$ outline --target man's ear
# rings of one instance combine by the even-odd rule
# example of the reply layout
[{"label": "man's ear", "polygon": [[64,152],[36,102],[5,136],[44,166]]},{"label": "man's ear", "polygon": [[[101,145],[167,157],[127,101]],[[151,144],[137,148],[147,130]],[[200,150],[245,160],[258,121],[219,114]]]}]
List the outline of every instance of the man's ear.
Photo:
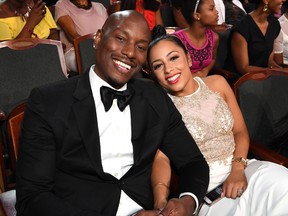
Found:
[{"label": "man's ear", "polygon": [[102,29],[98,29],[98,30],[95,37],[94,38],[94,45],[96,49],[97,47],[97,46],[101,39],[103,35],[103,30]]}]

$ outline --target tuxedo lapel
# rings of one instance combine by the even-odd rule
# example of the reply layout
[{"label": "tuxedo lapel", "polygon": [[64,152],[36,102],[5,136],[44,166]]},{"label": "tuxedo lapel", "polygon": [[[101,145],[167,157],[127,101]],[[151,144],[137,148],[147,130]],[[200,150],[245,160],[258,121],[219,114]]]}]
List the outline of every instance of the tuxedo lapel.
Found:
[{"label": "tuxedo lapel", "polygon": [[89,72],[87,72],[82,74],[82,75],[78,82],[76,89],[74,93],[75,102],[72,108],[75,116],[77,127],[79,128],[80,134],[86,148],[88,154],[93,165],[96,167],[96,171],[103,174],[103,170],[101,161],[99,133],[98,128],[97,119],[94,100],[93,97],[89,79]]},{"label": "tuxedo lapel", "polygon": [[[147,135],[149,136],[148,134],[151,128],[153,128],[158,121],[157,120],[159,117],[157,113],[155,111],[152,106],[147,99],[147,94],[145,97],[143,94],[142,88],[139,88],[132,85],[135,90],[135,94],[130,103],[131,117],[132,140],[134,156],[134,165],[138,165],[139,161],[142,157],[139,155],[143,155],[143,149],[147,149],[147,143],[145,143]],[[129,89],[129,84],[128,87]]]}]

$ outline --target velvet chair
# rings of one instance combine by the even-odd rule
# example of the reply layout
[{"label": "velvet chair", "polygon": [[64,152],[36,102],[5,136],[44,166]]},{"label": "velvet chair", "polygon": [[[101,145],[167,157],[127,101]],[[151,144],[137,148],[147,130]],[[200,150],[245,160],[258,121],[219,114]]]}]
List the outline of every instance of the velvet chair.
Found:
[{"label": "velvet chair", "polygon": [[234,91],[247,126],[251,142],[250,145],[250,153],[260,159],[271,161],[288,167],[288,73],[284,72],[269,70],[263,70],[263,71],[247,73],[240,78],[234,85]]},{"label": "velvet chair", "polygon": [[[24,39],[17,39],[8,41],[0,42],[0,75],[1,79],[0,92],[0,133],[2,153],[0,152],[1,159],[4,159],[4,170],[8,171],[15,168],[15,164],[12,161],[14,156],[10,151],[8,136],[7,120],[10,118],[10,114],[19,104],[27,99],[31,90],[35,87],[43,85],[57,81],[66,79],[67,73],[62,46],[60,41],[39,39],[37,38],[26,38]],[[3,190],[9,189],[9,181],[5,175],[6,171],[3,175],[7,183],[4,182],[4,186]]]},{"label": "velvet chair", "polygon": [[74,40],[74,44],[76,59],[78,72],[80,75],[84,72],[89,69],[91,65],[95,64],[95,50],[93,46],[95,35],[96,37],[96,33],[93,33],[89,34],[82,36],[79,37]]}]

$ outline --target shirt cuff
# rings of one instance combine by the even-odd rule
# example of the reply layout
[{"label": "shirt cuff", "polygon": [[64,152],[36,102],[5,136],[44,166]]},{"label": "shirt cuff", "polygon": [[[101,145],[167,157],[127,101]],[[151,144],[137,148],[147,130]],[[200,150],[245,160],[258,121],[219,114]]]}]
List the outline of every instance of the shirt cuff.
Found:
[{"label": "shirt cuff", "polygon": [[192,197],[195,201],[196,207],[195,208],[195,212],[194,210],[193,215],[197,212],[199,205],[198,199],[193,193],[187,192],[183,192],[185,193],[181,193],[179,197],[180,198],[186,195],[188,195]]}]

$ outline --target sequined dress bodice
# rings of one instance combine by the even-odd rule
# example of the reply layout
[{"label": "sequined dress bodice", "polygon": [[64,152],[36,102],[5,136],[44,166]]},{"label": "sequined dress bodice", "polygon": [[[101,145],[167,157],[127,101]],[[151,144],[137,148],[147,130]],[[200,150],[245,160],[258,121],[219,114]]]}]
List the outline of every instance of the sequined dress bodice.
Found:
[{"label": "sequined dress bodice", "polygon": [[195,76],[194,80],[198,83],[198,89],[193,94],[182,97],[178,97],[170,95],[176,106],[181,113],[186,126],[193,137],[199,148],[206,159],[209,165],[217,161],[221,163],[226,163],[228,157],[232,157],[235,146],[234,136],[232,130],[234,121],[233,117],[225,100],[217,93],[210,90],[202,80],[201,78]]}]

